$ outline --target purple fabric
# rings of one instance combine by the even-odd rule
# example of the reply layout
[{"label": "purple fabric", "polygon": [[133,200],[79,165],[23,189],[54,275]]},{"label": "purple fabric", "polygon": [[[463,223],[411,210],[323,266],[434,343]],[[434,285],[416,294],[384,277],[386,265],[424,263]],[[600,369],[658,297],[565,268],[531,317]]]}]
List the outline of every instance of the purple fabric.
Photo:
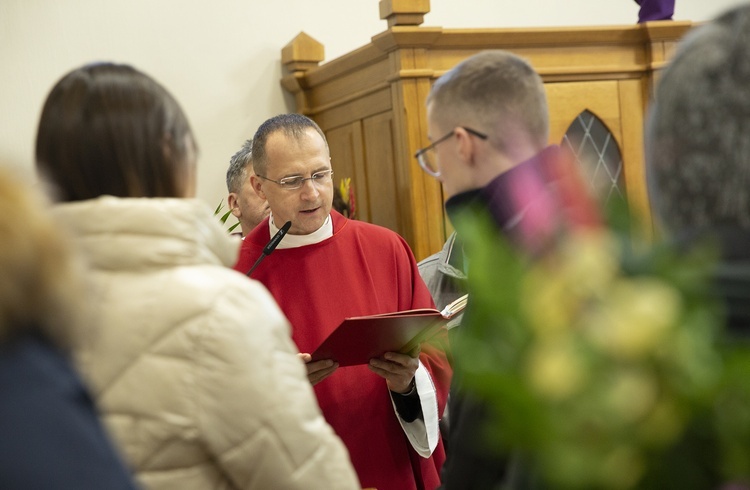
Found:
[{"label": "purple fabric", "polygon": [[639,13],[638,23],[656,20],[671,20],[674,13],[675,3],[676,0],[635,0],[641,7]]}]

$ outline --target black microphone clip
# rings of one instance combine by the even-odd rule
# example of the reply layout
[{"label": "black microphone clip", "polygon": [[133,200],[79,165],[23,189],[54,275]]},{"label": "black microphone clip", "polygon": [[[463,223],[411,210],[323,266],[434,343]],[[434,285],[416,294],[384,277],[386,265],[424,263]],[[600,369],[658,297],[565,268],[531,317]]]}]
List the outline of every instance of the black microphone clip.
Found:
[{"label": "black microphone clip", "polygon": [[266,256],[270,255],[273,251],[278,245],[288,231],[292,224],[292,221],[287,221],[277,232],[263,249],[262,253],[251,268],[245,275],[250,276],[251,274],[262,261]]}]

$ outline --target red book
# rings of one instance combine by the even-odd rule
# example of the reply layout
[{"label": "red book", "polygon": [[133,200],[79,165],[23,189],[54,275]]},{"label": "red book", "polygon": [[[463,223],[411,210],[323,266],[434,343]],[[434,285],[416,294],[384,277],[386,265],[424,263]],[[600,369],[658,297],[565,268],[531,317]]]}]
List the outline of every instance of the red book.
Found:
[{"label": "red book", "polygon": [[444,327],[448,321],[464,309],[467,301],[467,294],[443,308],[442,312],[435,309],[426,308],[366,316],[347,318],[330,334],[312,354],[312,361],[331,359],[339,363],[340,367],[354,365],[367,364],[370,359],[382,357],[386,352],[409,353],[422,343],[428,340]]}]

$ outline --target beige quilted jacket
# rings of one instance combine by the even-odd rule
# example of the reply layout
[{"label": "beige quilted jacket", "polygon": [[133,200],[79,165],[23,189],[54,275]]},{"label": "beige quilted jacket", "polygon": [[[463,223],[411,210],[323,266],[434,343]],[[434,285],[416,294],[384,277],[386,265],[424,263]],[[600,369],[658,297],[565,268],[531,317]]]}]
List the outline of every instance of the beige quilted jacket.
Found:
[{"label": "beige quilted jacket", "polygon": [[76,359],[93,392],[107,426],[142,485],[149,489],[235,489],[360,488],[343,444],[322,417],[291,338],[288,323],[265,287],[228,268],[235,260],[239,243],[228,236],[206,206],[193,199],[127,199],[104,197],[93,200],[56,205],[54,212],[62,227],[70,229],[92,270],[90,331],[80,333]]}]

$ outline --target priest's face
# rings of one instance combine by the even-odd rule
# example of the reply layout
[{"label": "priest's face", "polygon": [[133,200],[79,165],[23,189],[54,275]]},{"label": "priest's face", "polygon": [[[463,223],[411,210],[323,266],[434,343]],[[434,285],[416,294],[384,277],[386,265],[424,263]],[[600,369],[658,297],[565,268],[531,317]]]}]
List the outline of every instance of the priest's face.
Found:
[{"label": "priest's face", "polygon": [[[321,227],[331,210],[333,197],[333,179],[327,172],[331,170],[330,157],[327,145],[319,133],[312,128],[308,128],[300,138],[290,137],[279,131],[270,134],[266,143],[266,176],[252,176],[253,186],[260,196],[266,199],[270,206],[275,225],[280,228],[288,221],[293,222],[288,234],[303,235],[312,233]],[[282,184],[296,177],[304,178],[301,187],[292,189]]]}]

